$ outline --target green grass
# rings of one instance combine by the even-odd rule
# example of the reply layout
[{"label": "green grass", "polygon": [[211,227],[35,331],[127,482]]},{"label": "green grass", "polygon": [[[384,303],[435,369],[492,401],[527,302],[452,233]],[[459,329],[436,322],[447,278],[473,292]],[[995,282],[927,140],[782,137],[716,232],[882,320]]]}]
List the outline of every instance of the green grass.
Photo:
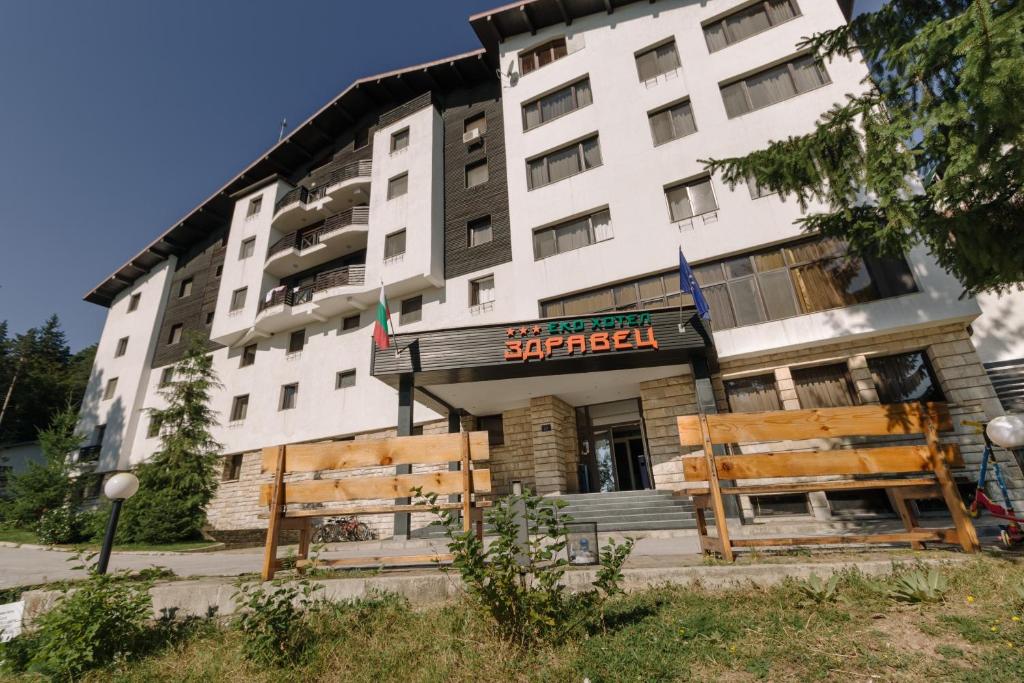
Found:
[{"label": "green grass", "polygon": [[[114,551],[165,551],[178,552],[195,550],[210,547],[218,543],[214,541],[200,540],[196,541],[186,541],[163,544],[115,544]],[[0,528],[0,541],[6,542],[43,545],[34,531],[20,529]],[[69,549],[80,547],[99,550],[102,542],[93,540],[81,544],[56,546]]]},{"label": "green grass", "polygon": [[1024,680],[1024,627],[1013,587],[1024,584],[1024,565],[1014,561],[983,557],[942,568],[952,587],[943,602],[909,605],[894,601],[886,595],[890,579],[869,578],[852,571],[843,574],[835,602],[810,603],[795,580],[767,589],[748,586],[721,591],[671,586],[648,589],[614,600],[607,609],[604,628],[562,644],[518,649],[497,637],[489,620],[465,602],[418,612],[397,597],[360,604],[329,605],[309,616],[313,632],[304,660],[283,670],[260,670],[243,659],[238,634],[226,625],[197,630],[195,636],[167,646],[154,655],[91,673],[86,681],[200,680],[205,681],[293,681],[332,680],[361,681],[582,681],[779,680],[890,680],[995,681]]}]

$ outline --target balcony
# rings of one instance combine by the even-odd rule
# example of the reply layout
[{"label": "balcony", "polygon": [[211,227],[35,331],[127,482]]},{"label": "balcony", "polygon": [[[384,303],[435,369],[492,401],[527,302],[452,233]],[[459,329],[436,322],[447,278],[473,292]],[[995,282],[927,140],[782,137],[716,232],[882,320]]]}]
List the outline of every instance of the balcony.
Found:
[{"label": "balcony", "polygon": [[369,160],[362,160],[341,165],[319,175],[319,184],[313,187],[298,186],[281,197],[275,205],[273,227],[282,232],[290,232],[325,218],[331,213],[337,213],[340,209],[367,202],[369,198],[369,185],[373,162]]},{"label": "balcony", "polygon": [[366,304],[352,296],[361,291],[365,282],[365,264],[354,264],[318,273],[311,284],[297,288],[283,287],[271,291],[259,303],[255,326],[260,331],[270,334],[298,327],[317,321],[323,321],[342,312],[365,309]]},{"label": "balcony", "polygon": [[269,247],[265,267],[267,272],[277,277],[282,277],[317,266],[365,247],[369,217],[369,208],[365,206],[356,206],[331,216],[321,222],[286,235]]}]

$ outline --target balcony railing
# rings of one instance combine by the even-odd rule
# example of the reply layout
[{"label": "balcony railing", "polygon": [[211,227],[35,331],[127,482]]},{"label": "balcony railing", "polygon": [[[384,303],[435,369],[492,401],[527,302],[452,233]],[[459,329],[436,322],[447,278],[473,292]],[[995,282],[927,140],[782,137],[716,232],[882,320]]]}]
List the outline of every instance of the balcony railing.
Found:
[{"label": "balcony railing", "polygon": [[101,445],[97,445],[84,446],[80,448],[78,454],[78,463],[93,463],[98,462],[101,450]]},{"label": "balcony railing", "polygon": [[308,188],[304,186],[299,186],[291,190],[281,197],[275,205],[275,213],[279,212],[283,207],[296,202],[307,204],[323,198],[326,194],[327,189],[341,182],[357,177],[370,177],[372,169],[372,160],[362,160],[348,163],[333,169],[325,174],[317,187],[313,188]]},{"label": "balcony railing", "polygon": [[287,235],[270,246],[267,257],[268,259],[278,253],[294,248],[300,252],[320,243],[322,236],[333,231],[352,225],[363,225],[368,224],[369,208],[365,206],[356,206],[331,216],[322,222]]},{"label": "balcony railing", "polygon": [[314,293],[341,286],[359,286],[365,284],[365,264],[355,264],[318,273],[314,278],[313,284],[296,289],[288,287],[275,290],[261,300],[258,309],[260,311],[282,304],[289,306],[297,305],[311,301]]}]

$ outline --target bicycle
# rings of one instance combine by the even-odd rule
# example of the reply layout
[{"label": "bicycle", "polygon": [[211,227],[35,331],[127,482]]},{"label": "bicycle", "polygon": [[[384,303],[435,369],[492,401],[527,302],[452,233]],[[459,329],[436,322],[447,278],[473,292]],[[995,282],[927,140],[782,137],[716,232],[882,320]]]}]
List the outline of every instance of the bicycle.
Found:
[{"label": "bicycle", "polygon": [[[985,430],[986,422],[964,420],[963,425],[973,427],[976,433],[984,437],[985,445],[974,497],[968,509],[971,516],[975,518],[980,517],[982,507],[994,517],[1008,523],[1000,525],[1000,537],[1005,547],[1010,548],[1024,543],[1024,518],[1017,517],[1008,492],[1000,464],[996,461],[993,451],[993,444]],[[986,481],[989,468],[993,471],[997,485],[1003,498],[1004,505],[1000,505],[991,500],[986,491]]]},{"label": "bicycle", "polygon": [[366,524],[353,517],[338,516],[325,519],[316,529],[312,537],[312,543],[317,544],[360,541],[374,540],[377,536]]}]

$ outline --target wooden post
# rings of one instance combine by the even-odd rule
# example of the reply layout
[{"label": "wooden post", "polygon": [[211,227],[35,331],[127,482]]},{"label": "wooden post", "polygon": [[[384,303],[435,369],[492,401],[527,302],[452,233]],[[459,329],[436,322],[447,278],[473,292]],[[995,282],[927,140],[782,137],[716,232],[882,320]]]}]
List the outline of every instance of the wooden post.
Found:
[{"label": "wooden post", "polygon": [[277,464],[274,479],[271,502],[269,509],[269,517],[264,559],[262,571],[262,580],[267,581],[272,580],[276,571],[278,539],[283,512],[284,496],[284,484],[283,479],[286,462],[286,446],[282,445],[277,447]]},{"label": "wooden post", "polygon": [[462,507],[463,527],[465,532],[471,531],[473,523],[472,513],[473,509],[472,500],[472,479],[469,435],[468,431],[461,434],[461,467],[463,488],[462,501],[461,500]]},{"label": "wooden post", "polygon": [[[299,531],[299,546],[297,556],[297,560],[308,560],[309,551],[312,532],[312,521],[309,519],[305,519]],[[302,575],[305,571],[305,566],[301,563],[297,563],[297,572]]]},{"label": "wooden post", "polygon": [[697,500],[698,496],[694,496],[694,508],[698,537],[702,553],[707,554],[710,550],[706,542],[708,534],[706,520],[704,505]]},{"label": "wooden post", "polygon": [[939,447],[937,424],[931,409],[919,406],[921,420],[925,427],[924,433],[933,466],[933,470],[940,490],[950,512],[957,531],[960,543],[964,551],[970,553],[977,552],[980,548],[975,529],[969,518],[966,508],[960,496],[953,479],[949,472],[943,453]]},{"label": "wooden post", "polygon": [[713,449],[706,415],[701,414],[699,418],[708,473],[709,493],[713,511],[715,516],[715,521],[723,559],[729,562],[734,561],[734,555],[730,541],[724,503],[722,496]]},{"label": "wooden post", "polygon": [[[896,511],[903,523],[907,532],[914,532],[917,526],[917,520],[915,515],[908,504],[906,499],[897,492],[892,489],[886,489],[886,493],[890,503]],[[925,546],[923,542],[919,541],[910,541],[911,549],[918,550],[924,550]]]}]

